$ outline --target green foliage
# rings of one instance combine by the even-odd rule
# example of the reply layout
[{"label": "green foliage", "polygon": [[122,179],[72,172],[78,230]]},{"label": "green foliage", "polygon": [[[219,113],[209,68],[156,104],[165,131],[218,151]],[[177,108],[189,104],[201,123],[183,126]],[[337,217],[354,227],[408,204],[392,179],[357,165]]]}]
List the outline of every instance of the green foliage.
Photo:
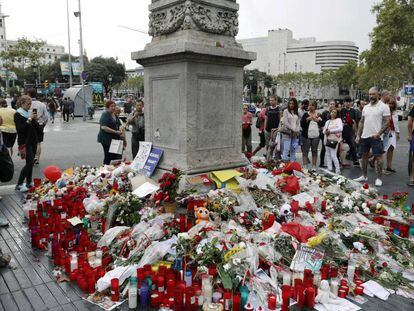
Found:
[{"label": "green foliage", "polygon": [[377,25],[371,34],[371,49],[363,52],[361,55],[361,60],[363,64],[359,79],[360,83],[364,85],[375,85],[392,90],[396,90],[405,81],[413,82],[414,76],[414,1],[410,0],[384,0],[373,6],[373,11],[377,16]]},{"label": "green foliage", "polygon": [[244,72],[243,81],[243,85],[251,86],[250,85],[250,76],[253,76],[252,86],[253,94],[257,94],[258,92],[258,83],[260,82],[264,82],[264,85],[269,88],[272,86],[273,82],[273,77],[267,74],[256,69],[252,70],[245,70]]},{"label": "green foliage", "polygon": [[339,87],[347,89],[350,89],[352,85],[355,86],[358,84],[358,80],[357,73],[358,64],[354,61],[349,61],[348,63],[342,66],[337,70],[335,74],[336,78],[336,82]]},{"label": "green foliage", "polygon": [[129,78],[128,78],[119,85],[120,90],[121,89],[134,90],[139,91],[143,91],[144,89],[144,78],[142,77],[131,77]]},{"label": "green foliage", "polygon": [[8,47],[8,50],[0,53],[0,57],[6,60],[6,64],[10,66],[14,63],[18,63],[20,67],[24,68],[28,66],[33,66],[38,64],[40,60],[44,53],[40,51],[40,48],[44,46],[46,42],[41,40],[32,41],[24,37],[18,39],[16,43]]},{"label": "green foliage", "polygon": [[8,92],[11,97],[16,96],[20,96],[21,92],[19,91],[17,87],[10,87],[8,90]]}]

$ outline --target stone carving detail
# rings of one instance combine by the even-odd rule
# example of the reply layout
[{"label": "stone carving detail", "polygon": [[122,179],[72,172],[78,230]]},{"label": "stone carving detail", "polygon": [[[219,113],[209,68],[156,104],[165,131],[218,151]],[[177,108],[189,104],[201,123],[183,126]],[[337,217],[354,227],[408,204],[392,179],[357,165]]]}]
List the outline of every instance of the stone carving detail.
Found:
[{"label": "stone carving detail", "polygon": [[167,35],[179,30],[192,29],[199,30],[204,32],[235,37],[238,32],[238,12],[227,10],[220,8],[193,3],[191,0],[187,0],[184,4],[180,4],[173,7],[157,11],[151,12],[149,18],[149,34],[154,37],[162,35]]}]

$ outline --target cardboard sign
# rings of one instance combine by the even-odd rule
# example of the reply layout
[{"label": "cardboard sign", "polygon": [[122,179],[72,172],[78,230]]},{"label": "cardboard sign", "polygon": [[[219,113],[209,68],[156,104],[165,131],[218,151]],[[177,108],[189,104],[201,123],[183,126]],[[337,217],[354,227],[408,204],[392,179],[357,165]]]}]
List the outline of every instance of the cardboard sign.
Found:
[{"label": "cardboard sign", "polygon": [[302,272],[306,269],[310,269],[314,273],[320,270],[323,261],[324,255],[324,251],[306,246],[300,244],[297,249],[291,264],[290,268],[294,271],[298,272]]},{"label": "cardboard sign", "polygon": [[238,188],[239,184],[235,177],[240,176],[244,175],[236,170],[223,170],[221,171],[213,171],[211,174],[211,178],[216,184],[218,189],[227,188],[233,190],[239,189]]},{"label": "cardboard sign", "polygon": [[112,139],[111,142],[110,148],[109,149],[109,153],[122,155],[123,151],[123,141],[121,140]]},{"label": "cardboard sign", "polygon": [[158,164],[161,159],[163,154],[163,150],[158,148],[152,148],[152,149],[144,166],[142,170],[140,170],[141,173],[148,177],[152,176]]},{"label": "cardboard sign", "polygon": [[133,192],[132,193],[137,196],[141,198],[142,198],[157,191],[159,187],[158,183],[147,177],[142,175],[138,175],[130,180],[131,182]]},{"label": "cardboard sign", "polygon": [[151,142],[144,142],[140,141],[139,144],[139,150],[134,160],[131,165],[131,168],[136,171],[139,171],[143,169],[151,152],[152,144]]}]

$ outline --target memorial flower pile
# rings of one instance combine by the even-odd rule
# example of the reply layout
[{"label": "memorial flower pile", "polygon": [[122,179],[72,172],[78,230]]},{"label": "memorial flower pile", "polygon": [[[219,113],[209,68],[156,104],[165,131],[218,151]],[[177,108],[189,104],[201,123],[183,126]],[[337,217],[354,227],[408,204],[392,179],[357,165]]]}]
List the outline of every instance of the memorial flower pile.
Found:
[{"label": "memorial flower pile", "polygon": [[[391,198],[381,197],[374,188],[356,183],[342,176],[333,175],[325,171],[309,172],[296,163],[283,164],[258,162],[240,171],[237,190],[225,188],[196,190],[182,187],[186,176],[178,170],[163,174],[159,181],[159,189],[142,196],[137,195],[132,182],[137,174],[125,162],[116,167],[108,166],[97,168],[84,166],[65,171],[56,182],[36,180],[36,185],[30,191],[24,208],[29,219],[28,225],[32,236],[32,247],[49,251],[59,272],[64,273],[84,291],[90,294],[89,300],[108,309],[118,305],[128,294],[130,286],[139,289],[138,301],[142,306],[161,307],[177,310],[193,310],[204,305],[209,310],[229,310],[228,305],[237,310],[262,307],[272,310],[274,303],[284,310],[290,309],[287,301],[292,298],[299,307],[312,307],[320,298],[316,299],[316,291],[324,291],[327,285],[333,297],[344,298],[348,295],[358,296],[371,289],[372,282],[386,288],[403,289],[406,296],[414,297],[413,285],[414,279],[414,218],[411,207],[407,208],[406,193],[394,193]],[[166,209],[172,203],[176,208]]]}]

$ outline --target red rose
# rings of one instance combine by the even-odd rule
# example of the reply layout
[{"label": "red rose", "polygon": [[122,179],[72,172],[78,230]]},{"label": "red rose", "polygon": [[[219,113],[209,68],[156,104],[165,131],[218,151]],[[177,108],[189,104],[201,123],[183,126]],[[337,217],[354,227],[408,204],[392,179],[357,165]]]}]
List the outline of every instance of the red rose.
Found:
[{"label": "red rose", "polygon": [[364,189],[369,189],[369,184],[368,183],[364,183],[363,186]]},{"label": "red rose", "polygon": [[170,181],[166,181],[165,183],[165,187],[170,187],[171,186],[171,182]]},{"label": "red rose", "polygon": [[380,214],[380,215],[384,216],[388,216],[388,213],[386,209],[383,209]]},{"label": "red rose", "polygon": [[202,239],[203,238],[199,235],[196,235],[194,238],[197,243],[199,243]]},{"label": "red rose", "polygon": [[383,195],[383,199],[385,200],[388,200],[388,195]]},{"label": "red rose", "polygon": [[387,262],[383,262],[382,265],[384,268],[388,267],[388,266]]}]

